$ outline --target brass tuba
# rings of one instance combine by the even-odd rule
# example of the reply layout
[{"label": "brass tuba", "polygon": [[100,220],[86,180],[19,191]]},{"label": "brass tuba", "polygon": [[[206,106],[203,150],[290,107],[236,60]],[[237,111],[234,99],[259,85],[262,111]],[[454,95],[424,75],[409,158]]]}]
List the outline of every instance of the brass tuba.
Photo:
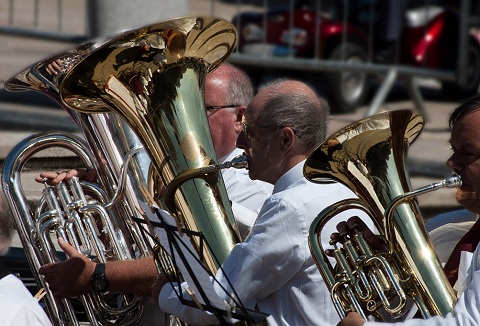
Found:
[{"label": "brass tuba", "polygon": [[[56,300],[37,270],[44,264],[61,260],[56,248],[56,238],[61,235],[84,254],[96,256],[99,261],[122,260],[151,256],[150,245],[144,238],[137,224],[132,221],[131,217],[143,218],[135,207],[138,195],[135,191],[137,184],[145,184],[145,175],[150,161],[139,153],[141,144],[121,120],[112,113],[90,116],[69,110],[61,101],[59,95],[59,86],[66,72],[103,41],[98,40],[88,42],[33,64],[8,80],[4,87],[10,91],[34,90],[49,96],[68,112],[83,133],[83,139],[73,134],[62,132],[45,132],[30,136],[18,144],[9,154],[3,167],[3,188],[14,216],[18,233],[37,284],[46,291],[46,309],[54,325],[77,325],[86,318],[93,325],[123,324],[130,325],[136,324],[142,316],[143,298],[139,296],[107,294],[94,294],[72,299]],[[57,147],[64,148],[78,156],[86,168],[98,170],[100,185],[74,179],[57,187],[46,187],[35,208],[31,208],[29,199],[23,190],[21,176],[30,159],[36,154],[44,150]],[[47,74],[45,67],[57,59],[61,60],[63,72],[58,75]],[[122,306],[117,305],[117,298],[122,300]]]},{"label": "brass tuba", "polygon": [[[380,321],[398,321],[407,318],[409,309],[416,306],[424,319],[436,315],[444,316],[453,311],[456,297],[444,273],[426,233],[416,200],[418,195],[444,187],[459,187],[462,181],[455,175],[443,181],[412,191],[408,174],[405,168],[405,157],[409,146],[423,130],[424,120],[422,116],[410,110],[397,110],[382,113],[360,120],[336,132],[320,145],[306,161],[304,172],[307,179],[316,183],[338,181],[353,190],[359,198],[341,201],[321,211],[310,227],[309,242],[312,254],[330,292],[335,308],[342,319],[350,311],[357,311],[365,320],[369,315]],[[351,238],[346,237],[342,247],[333,242],[336,267],[326,255],[319,240],[323,227],[333,216],[350,209],[358,209],[369,215],[381,236],[385,239],[386,250],[380,252],[371,248],[360,231]]]},{"label": "brass tuba", "polygon": [[[205,77],[228,57],[236,45],[236,31],[232,24],[222,19],[207,17],[185,17],[162,22],[123,33],[94,50],[70,71],[64,79],[60,88],[61,99],[71,110],[91,114],[114,112],[126,121],[139,138],[154,167],[159,178],[154,180],[153,190],[162,196],[156,196],[156,201],[149,205],[164,208],[175,218],[179,232],[186,234],[201,260],[201,265],[213,276],[240,238],[219,168],[225,168],[218,165],[208,124],[204,101]],[[203,293],[191,293],[192,297],[203,297]]]}]

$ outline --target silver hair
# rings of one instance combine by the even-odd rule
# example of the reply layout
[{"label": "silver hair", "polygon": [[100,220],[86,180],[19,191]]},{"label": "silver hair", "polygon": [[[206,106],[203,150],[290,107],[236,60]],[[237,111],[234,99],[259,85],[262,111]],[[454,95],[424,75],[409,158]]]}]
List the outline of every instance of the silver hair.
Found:
[{"label": "silver hair", "polygon": [[237,67],[229,63],[225,63],[221,66],[226,69],[230,78],[227,86],[227,90],[225,93],[226,98],[223,100],[227,103],[243,106],[247,106],[253,98],[254,94],[254,88],[250,78],[246,73]]},{"label": "silver hair", "polygon": [[13,217],[11,213],[10,209],[7,203],[5,195],[3,191],[0,191],[0,256],[3,256],[7,254],[14,234],[15,229]]},{"label": "silver hair", "polygon": [[305,145],[308,151],[313,151],[321,142],[325,140],[329,113],[330,109],[327,101],[321,97],[312,89],[313,96],[304,92],[297,92],[293,91],[289,92],[274,93],[277,89],[274,87],[267,87],[277,85],[285,81],[284,79],[278,79],[262,87],[273,91],[269,95],[257,124],[279,127],[290,127],[295,131],[296,135]]}]

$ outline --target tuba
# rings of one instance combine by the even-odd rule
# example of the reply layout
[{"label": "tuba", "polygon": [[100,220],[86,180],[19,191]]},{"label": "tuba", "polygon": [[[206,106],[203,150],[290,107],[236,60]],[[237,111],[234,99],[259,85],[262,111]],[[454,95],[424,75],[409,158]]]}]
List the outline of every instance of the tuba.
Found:
[{"label": "tuba", "polygon": [[[49,96],[68,112],[83,133],[83,138],[64,132],[46,132],[33,135],[23,140],[9,153],[4,164],[2,183],[10,207],[15,217],[16,227],[30,267],[38,285],[45,290],[46,310],[54,325],[77,325],[86,319],[93,325],[136,324],[142,316],[143,300],[141,296],[108,293],[83,295],[77,298],[56,300],[47,285],[37,271],[42,265],[63,260],[56,248],[56,236],[62,236],[84,254],[94,256],[99,261],[107,263],[111,260],[123,260],[151,256],[150,243],[143,237],[138,224],[133,222],[132,217],[143,218],[136,206],[138,185],[145,185],[149,159],[140,152],[141,146],[133,133],[124,122],[112,113],[92,116],[73,111],[64,105],[59,96],[59,86],[66,72],[74,66],[88,53],[100,45],[103,41],[98,40],[85,43],[31,65],[7,81],[5,88],[10,91],[34,90]],[[79,180],[75,178],[56,187],[46,187],[35,208],[31,207],[30,202],[22,188],[21,180],[22,172],[32,157],[41,151],[60,147],[74,153],[86,167],[97,171],[100,185]],[[47,65],[61,59],[62,71],[59,75],[49,75],[46,70]],[[116,305],[121,300],[121,306]]]},{"label": "tuba", "polygon": [[[444,187],[460,187],[461,179],[455,175],[437,183],[412,191],[405,165],[405,156],[409,146],[422,131],[424,123],[423,116],[409,110],[397,110],[382,113],[360,120],[336,132],[320,145],[307,160],[304,167],[304,173],[307,179],[316,183],[338,181],[354,191],[359,199],[348,199],[334,204],[320,212],[310,227],[309,242],[312,254],[330,292],[333,303],[340,317],[344,317],[350,311],[357,311],[365,320],[369,315],[380,321],[401,321],[417,308],[424,319],[437,315],[444,316],[452,312],[457,299],[447,279],[426,233],[415,196]],[[351,237],[341,234],[345,241],[341,247],[332,240],[335,267],[326,255],[319,239],[323,227],[333,216],[350,209],[359,209],[370,217],[385,243],[386,250],[372,249],[360,231]]]},{"label": "tuba", "polygon": [[[214,275],[240,238],[220,171],[233,165],[219,165],[210,134],[204,102],[204,86],[206,76],[222,63],[232,52],[236,44],[236,31],[232,24],[222,19],[207,17],[186,17],[166,21],[125,32],[103,44],[90,53],[68,72],[60,86],[61,101],[72,110],[91,115],[112,112],[121,117],[137,135],[151,161],[156,177],[151,179],[148,193],[155,193],[146,204],[155,212],[157,206],[167,211],[174,219],[179,234],[187,236],[189,242],[200,259],[200,264],[209,275]],[[188,292],[195,302],[208,308],[209,297],[201,289]],[[176,268],[164,268],[162,262],[164,258],[161,250],[155,256],[160,270],[168,274],[179,272]],[[245,160],[241,159],[232,166],[245,167]],[[151,231],[157,226],[150,221],[148,226]]]},{"label": "tuba", "polygon": [[[206,75],[213,70],[233,51],[236,41],[236,32],[231,24],[221,19],[193,17],[170,20],[123,33],[94,50],[66,74],[60,88],[60,97],[71,110],[89,114],[114,112],[126,121],[141,141],[159,177],[154,189],[159,189],[169,185],[176,176],[188,169],[199,168],[214,164],[217,160],[206,117],[203,92]],[[216,171],[209,174],[209,178],[192,179],[183,183],[175,193],[176,211],[169,212],[183,222],[182,227],[200,232],[208,237],[211,251],[197,244],[198,251],[204,253],[205,263],[214,272],[228,254],[235,243],[239,241],[238,233],[221,175]],[[163,207],[162,203],[156,202],[158,206]]]}]

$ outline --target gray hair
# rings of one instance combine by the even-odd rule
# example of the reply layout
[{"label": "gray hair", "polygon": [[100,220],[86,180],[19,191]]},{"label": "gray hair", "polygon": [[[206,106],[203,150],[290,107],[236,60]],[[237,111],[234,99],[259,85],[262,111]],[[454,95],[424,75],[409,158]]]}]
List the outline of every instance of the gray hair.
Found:
[{"label": "gray hair", "polygon": [[267,99],[257,124],[279,127],[290,127],[295,131],[297,138],[301,140],[305,145],[308,151],[312,151],[326,138],[327,123],[330,109],[327,101],[321,97],[310,87],[311,93],[293,90],[285,92],[283,88],[280,93],[278,86],[284,82],[284,79],[279,79],[265,85],[262,89],[268,92]]},{"label": "gray hair", "polygon": [[237,67],[229,63],[223,63],[218,69],[224,70],[224,73],[228,75],[228,81],[227,90],[225,93],[225,103],[238,105],[241,106],[246,106],[250,103],[253,98],[254,94],[254,88],[250,78],[246,73]]},{"label": "gray hair", "polygon": [[10,209],[7,203],[5,195],[3,191],[0,191],[0,256],[3,256],[7,254],[14,234],[15,229],[13,217],[11,213]]}]

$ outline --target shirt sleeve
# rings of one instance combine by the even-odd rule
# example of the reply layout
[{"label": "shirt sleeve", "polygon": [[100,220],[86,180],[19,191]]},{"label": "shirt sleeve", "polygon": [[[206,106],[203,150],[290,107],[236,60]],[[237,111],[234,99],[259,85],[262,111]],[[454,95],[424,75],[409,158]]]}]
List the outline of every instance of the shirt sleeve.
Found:
[{"label": "shirt sleeve", "polygon": [[301,225],[300,220],[294,208],[284,201],[268,200],[262,210],[261,215],[253,227],[249,236],[244,242],[236,245],[223,265],[221,270],[217,273],[217,277],[230,294],[233,291],[225,276],[226,275],[236,291],[236,295],[248,308],[252,308],[259,301],[265,298],[280,288],[299,271],[306,258],[304,233],[305,225]]},{"label": "shirt sleeve", "polygon": [[24,304],[15,312],[15,316],[12,316],[12,319],[15,323],[15,325],[29,325],[48,326],[52,325],[52,324],[42,309],[38,304],[37,300],[32,297],[28,304]]},{"label": "shirt sleeve", "polygon": [[[238,297],[246,308],[253,308],[256,303],[282,287],[293,275],[299,271],[305,259],[306,253],[302,250],[306,247],[301,242],[305,241],[303,233],[305,226],[300,224],[293,208],[284,203],[271,202],[262,208],[262,215],[252,229],[251,233],[245,242],[236,245],[215,276],[219,283],[214,282],[215,291],[225,302],[230,302],[230,296]],[[162,290],[159,297],[159,305],[164,312],[174,314],[187,323],[202,324],[216,321],[215,317],[194,308],[185,306],[180,303],[172,287],[167,284]]]}]

